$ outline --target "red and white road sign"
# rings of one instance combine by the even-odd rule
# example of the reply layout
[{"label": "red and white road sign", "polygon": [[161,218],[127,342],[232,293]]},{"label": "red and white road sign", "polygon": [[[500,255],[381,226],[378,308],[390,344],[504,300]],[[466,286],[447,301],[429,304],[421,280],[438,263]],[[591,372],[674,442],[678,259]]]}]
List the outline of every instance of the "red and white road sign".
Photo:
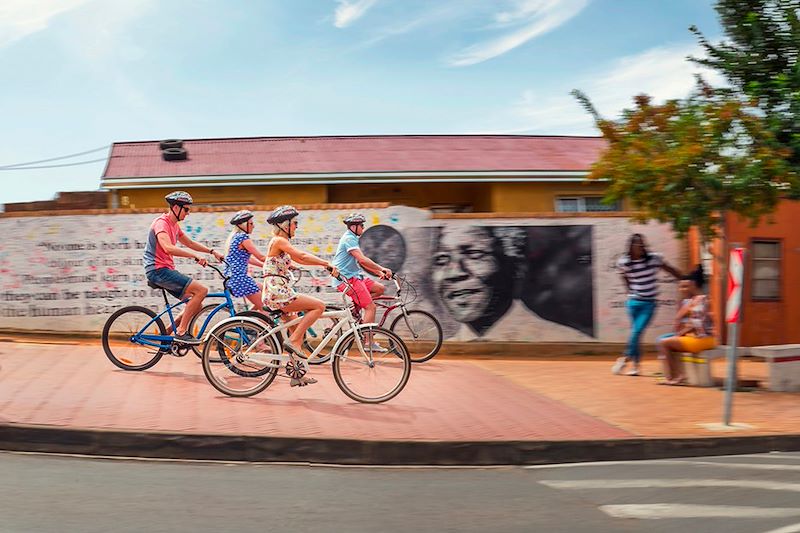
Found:
[{"label": "red and white road sign", "polygon": [[741,306],[744,263],[744,248],[732,248],[730,255],[728,273],[728,289],[726,311],[726,320],[729,324],[739,322]]}]

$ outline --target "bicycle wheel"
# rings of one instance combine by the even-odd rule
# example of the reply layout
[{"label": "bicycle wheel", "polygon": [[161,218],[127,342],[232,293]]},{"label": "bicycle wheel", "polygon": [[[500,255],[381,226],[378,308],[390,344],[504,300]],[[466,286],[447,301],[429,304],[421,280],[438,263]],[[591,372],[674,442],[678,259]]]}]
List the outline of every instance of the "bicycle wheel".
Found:
[{"label": "bicycle wheel", "polygon": [[440,351],[443,340],[443,334],[441,325],[433,315],[425,311],[419,310],[408,310],[405,315],[401,314],[395,318],[391,324],[390,329],[403,339],[409,351],[412,363],[421,363],[431,359]]},{"label": "bicycle wheel", "polygon": [[[160,350],[157,346],[151,346],[134,337],[139,333],[166,336],[166,329],[163,323],[152,310],[139,306],[129,306],[118,310],[109,317],[104,326],[102,333],[102,343],[105,354],[114,365],[125,370],[140,371],[150,368],[158,362],[165,352]],[[140,331],[152,321],[145,332]]]},{"label": "bicycle wheel", "polygon": [[[188,330],[195,338],[199,338],[200,334],[204,335],[211,331],[215,325],[226,318],[231,316],[228,308],[224,307],[215,312],[218,304],[211,303],[204,306],[201,309],[192,319],[189,324]],[[196,354],[198,358],[202,358],[203,343],[191,346],[192,351]],[[204,324],[206,324],[202,332],[200,331]],[[209,320],[206,325],[207,318]]]},{"label": "bicycle wheel", "polygon": [[240,397],[252,396],[266,389],[275,378],[280,367],[280,360],[276,358],[280,353],[278,345],[272,336],[258,339],[269,330],[262,322],[249,319],[238,319],[219,325],[209,332],[208,339],[203,348],[202,366],[208,381],[219,391],[229,396]]},{"label": "bicycle wheel", "polygon": [[[401,338],[389,330],[375,326],[360,325],[353,331],[347,332],[338,347],[332,364],[333,374],[337,385],[348,397],[363,403],[379,403],[387,401],[400,393],[407,383],[410,375],[411,364],[408,352]],[[362,343],[356,342],[356,333],[363,339]],[[363,345],[363,350],[358,345]]]}]

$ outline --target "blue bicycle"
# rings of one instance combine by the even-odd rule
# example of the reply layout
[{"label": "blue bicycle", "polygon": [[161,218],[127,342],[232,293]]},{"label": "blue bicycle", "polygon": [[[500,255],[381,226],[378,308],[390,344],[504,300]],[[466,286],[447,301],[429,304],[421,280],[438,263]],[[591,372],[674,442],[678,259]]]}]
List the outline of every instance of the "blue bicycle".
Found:
[{"label": "blue bicycle", "polygon": [[[125,370],[141,371],[152,367],[167,353],[180,357],[185,356],[191,349],[198,357],[202,356],[202,344],[184,344],[176,342],[165,326],[162,318],[166,315],[169,319],[170,326],[169,331],[174,332],[176,328],[173,311],[189,300],[183,300],[170,305],[165,289],[147,283],[152,288],[162,290],[166,308],[158,314],[144,306],[127,306],[120,309],[110,316],[105,325],[102,334],[102,342],[105,354],[114,365]],[[243,311],[237,313],[232,295],[228,287],[229,278],[216,266],[208,265],[223,278],[224,291],[219,293],[209,293],[206,298],[224,298],[219,304],[212,303],[205,305],[191,321],[187,329],[199,340],[220,320],[234,316],[249,316],[271,324],[276,320],[273,313],[261,313],[254,311]]]}]

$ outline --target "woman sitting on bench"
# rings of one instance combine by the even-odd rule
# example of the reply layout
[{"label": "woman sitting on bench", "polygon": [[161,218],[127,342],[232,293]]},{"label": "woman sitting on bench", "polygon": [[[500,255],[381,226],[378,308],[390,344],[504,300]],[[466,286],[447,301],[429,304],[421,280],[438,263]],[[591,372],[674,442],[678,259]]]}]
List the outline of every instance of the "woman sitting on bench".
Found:
[{"label": "woman sitting on bench", "polygon": [[701,265],[697,265],[694,271],[682,277],[679,289],[685,302],[676,315],[676,335],[671,337],[660,338],[657,343],[660,358],[665,362],[665,379],[662,383],[668,385],[682,385],[686,384],[686,379],[680,353],[688,353],[696,354],[716,347],[716,340],[714,336],[713,323],[707,296],[701,292],[705,282],[703,270]]}]

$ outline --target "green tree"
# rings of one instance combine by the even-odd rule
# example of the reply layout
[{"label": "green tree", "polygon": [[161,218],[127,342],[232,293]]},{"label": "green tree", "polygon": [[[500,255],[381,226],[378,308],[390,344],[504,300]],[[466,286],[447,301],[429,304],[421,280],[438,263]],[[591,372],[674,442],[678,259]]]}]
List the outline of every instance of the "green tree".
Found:
[{"label": "green tree", "polygon": [[648,95],[635,97],[635,107],[625,110],[619,120],[609,120],[600,116],[587,96],[579,91],[572,93],[592,116],[609,145],[591,170],[589,179],[606,180],[609,184],[605,200],[611,202],[626,198],[631,200],[639,213],[634,218],[639,221],[655,220],[670,224],[678,236],[684,236],[691,227],[697,227],[706,242],[716,236],[724,213],[735,213],[755,223],[773,210],[782,196],[799,185],[797,177],[786,160],[789,151],[780,146],[758,112],[749,103],[736,98],[730,89],[713,89],[698,79],[697,87],[688,97],[655,104]]},{"label": "green tree", "polygon": [[800,22],[798,18],[800,0],[719,0],[715,6],[726,39],[718,44],[711,44],[695,26],[689,28],[697,36],[706,54],[705,59],[691,58],[695,62],[716,70],[723,75],[738,94],[753,102],[764,115],[767,126],[772,132],[776,141],[791,150],[788,157],[795,169],[800,169]]}]

